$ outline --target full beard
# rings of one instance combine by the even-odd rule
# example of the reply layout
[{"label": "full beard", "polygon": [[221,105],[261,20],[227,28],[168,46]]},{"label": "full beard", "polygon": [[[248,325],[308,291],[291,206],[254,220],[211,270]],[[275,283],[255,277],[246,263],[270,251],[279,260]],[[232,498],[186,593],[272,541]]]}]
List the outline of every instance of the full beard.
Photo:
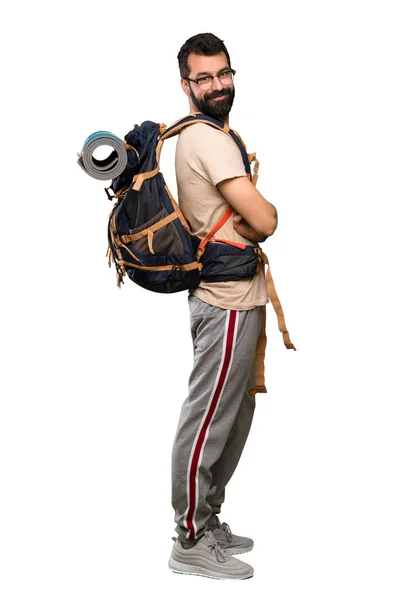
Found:
[{"label": "full beard", "polygon": [[[232,107],[235,95],[235,90],[233,86],[232,88],[224,88],[221,90],[210,92],[201,99],[195,97],[192,88],[191,91],[191,100],[195,107],[201,112],[213,118],[219,119],[228,115]],[[223,99],[215,101],[212,99],[223,95]]]}]

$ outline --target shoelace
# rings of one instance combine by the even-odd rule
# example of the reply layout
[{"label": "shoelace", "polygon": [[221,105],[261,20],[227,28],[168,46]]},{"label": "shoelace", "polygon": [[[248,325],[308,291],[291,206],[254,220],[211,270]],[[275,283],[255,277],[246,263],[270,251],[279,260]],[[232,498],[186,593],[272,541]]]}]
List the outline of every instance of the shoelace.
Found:
[{"label": "shoelace", "polygon": [[[231,557],[224,549],[224,544],[221,540],[216,540],[212,535],[212,540],[206,531],[205,538],[207,542],[207,546],[210,548],[210,552],[214,551],[218,562],[225,562]],[[177,538],[172,536],[172,541],[176,542]],[[229,526],[225,523],[224,523],[228,527],[229,533],[230,531]]]},{"label": "shoelace", "polygon": [[221,528],[226,534],[228,542],[229,544],[232,540],[232,534],[231,530],[229,526],[225,521],[224,524],[223,522],[220,528]]},{"label": "shoelace", "polygon": [[229,555],[225,552],[224,547],[222,542],[214,539],[212,541],[208,541],[207,545],[210,549],[211,552],[214,551],[218,562],[224,563],[229,557]]}]

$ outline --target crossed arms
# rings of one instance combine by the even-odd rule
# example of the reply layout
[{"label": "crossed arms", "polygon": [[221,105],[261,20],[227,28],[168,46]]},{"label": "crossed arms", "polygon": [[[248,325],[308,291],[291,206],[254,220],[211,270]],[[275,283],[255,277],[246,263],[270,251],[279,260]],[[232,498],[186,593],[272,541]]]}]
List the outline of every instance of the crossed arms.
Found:
[{"label": "crossed arms", "polygon": [[278,216],[275,206],[266,200],[254,186],[247,177],[243,176],[224,180],[218,183],[217,187],[226,200],[234,209],[239,214],[234,219],[234,227],[237,232],[245,238],[254,242],[261,242],[273,234],[277,227]]}]

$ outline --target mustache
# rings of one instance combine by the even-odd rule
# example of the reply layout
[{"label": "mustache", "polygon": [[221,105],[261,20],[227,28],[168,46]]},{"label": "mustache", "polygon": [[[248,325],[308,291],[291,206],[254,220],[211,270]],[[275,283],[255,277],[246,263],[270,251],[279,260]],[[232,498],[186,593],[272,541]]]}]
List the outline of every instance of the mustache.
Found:
[{"label": "mustache", "polygon": [[230,91],[228,90],[224,92],[222,91],[217,91],[211,92],[208,94],[204,96],[205,100],[208,100],[216,98],[228,96],[230,95]]}]

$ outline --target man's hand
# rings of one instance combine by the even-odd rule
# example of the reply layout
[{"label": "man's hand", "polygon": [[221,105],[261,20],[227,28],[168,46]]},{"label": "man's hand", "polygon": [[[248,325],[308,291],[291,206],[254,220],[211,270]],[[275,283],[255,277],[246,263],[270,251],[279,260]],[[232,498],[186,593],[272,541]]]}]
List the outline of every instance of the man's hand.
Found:
[{"label": "man's hand", "polygon": [[234,228],[241,236],[250,241],[255,242],[261,242],[265,241],[267,237],[260,234],[253,229],[242,216],[236,215],[233,219],[233,224]]},{"label": "man's hand", "polygon": [[[257,242],[260,238],[263,240],[268,236],[272,236],[277,226],[277,212],[275,206],[266,200],[253,185],[246,176],[239,176],[224,180],[217,184],[219,190],[226,200],[242,218],[244,221],[243,226],[248,233],[243,236],[252,241],[255,232],[257,236]],[[242,225],[239,220],[238,226]],[[239,234],[242,231],[238,230]]]}]

